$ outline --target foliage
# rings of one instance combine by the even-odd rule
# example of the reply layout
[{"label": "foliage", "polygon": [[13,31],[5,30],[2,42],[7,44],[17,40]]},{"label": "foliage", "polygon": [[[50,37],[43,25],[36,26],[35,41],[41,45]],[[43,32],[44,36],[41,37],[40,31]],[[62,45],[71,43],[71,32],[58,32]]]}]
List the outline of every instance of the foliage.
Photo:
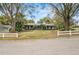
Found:
[{"label": "foliage", "polygon": [[41,19],[37,22],[42,24],[44,23],[49,24],[53,23],[52,22],[52,18],[51,20],[49,17],[45,17]]},{"label": "foliage", "polygon": [[17,20],[20,20],[18,18],[20,17],[16,17],[17,15],[20,16],[18,14],[21,13],[20,15],[21,16],[23,15],[21,15],[23,11],[22,9],[24,9],[22,7],[23,5],[19,3],[0,3],[0,13],[1,11],[3,15],[7,16],[6,19],[8,19],[10,22],[9,26],[10,24],[12,26],[11,29],[12,32],[15,32],[15,25]]},{"label": "foliage", "polygon": [[43,24],[40,25],[40,26],[42,30],[46,28],[47,27]]},{"label": "foliage", "polygon": [[16,26],[15,24],[16,28],[16,31],[20,32],[21,30],[22,32],[22,26],[23,28],[22,22],[16,22]]},{"label": "foliage", "polygon": [[60,30],[64,30],[64,22],[62,18],[63,17],[57,16],[53,19],[53,23],[55,24],[56,28],[56,29]]},{"label": "foliage", "polygon": [[27,23],[35,23],[33,19],[31,20],[27,20]]},{"label": "foliage", "polygon": [[5,24],[3,25],[7,24],[8,26],[9,22],[7,18],[6,20],[6,16],[2,15],[0,17],[0,24]]},{"label": "foliage", "polygon": [[65,27],[65,30],[70,30],[70,25],[71,27],[70,22],[74,16],[78,15],[79,8],[79,4],[77,3],[60,3],[56,4],[50,4],[52,8],[53,6],[54,9],[51,10],[54,10],[55,8],[55,12],[56,14],[63,18]]}]

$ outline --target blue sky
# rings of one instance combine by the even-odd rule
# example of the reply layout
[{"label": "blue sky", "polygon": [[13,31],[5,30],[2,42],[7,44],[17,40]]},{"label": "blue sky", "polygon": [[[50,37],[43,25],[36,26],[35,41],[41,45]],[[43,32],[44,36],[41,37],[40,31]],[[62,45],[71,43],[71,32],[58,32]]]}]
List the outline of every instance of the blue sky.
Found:
[{"label": "blue sky", "polygon": [[[27,17],[28,19],[32,19],[36,22],[41,19],[41,18],[46,17],[49,15],[49,17],[54,17],[54,13],[51,13],[52,10],[50,8],[48,4],[49,3],[27,3],[30,5],[26,7],[29,7],[26,12],[26,15],[29,15]],[[75,18],[78,22],[79,21],[79,17],[74,17],[74,20]],[[30,11],[32,15],[32,16],[31,18],[28,12],[28,11]],[[31,11],[32,8],[31,8],[32,7],[34,8],[35,9]]]},{"label": "blue sky", "polygon": [[[28,14],[27,18],[30,19],[32,19],[33,18],[36,23],[39,19],[40,19],[44,17],[47,17],[49,14],[49,17],[53,17],[53,13],[51,13],[51,9],[50,9],[48,4],[46,3],[35,3],[31,4],[28,4],[32,6],[30,7],[29,5],[30,8],[26,11],[26,16]],[[35,16],[31,18],[28,12],[29,9],[32,13],[32,16]],[[35,8],[34,11],[31,11],[31,7],[33,7]],[[51,14],[51,15],[50,16],[50,14]]]},{"label": "blue sky", "polygon": [[[54,17],[54,13],[52,12],[50,11],[52,11],[49,5],[47,4],[49,3],[27,3],[23,4],[27,6],[24,7],[28,10],[25,11],[26,17],[28,19],[32,19],[36,22],[40,20],[41,18],[46,17],[48,16],[53,18]],[[79,17],[74,17],[74,20],[75,18],[78,22],[79,21]],[[29,12],[30,10],[31,14],[30,16]],[[1,15],[1,11],[0,13]]]}]

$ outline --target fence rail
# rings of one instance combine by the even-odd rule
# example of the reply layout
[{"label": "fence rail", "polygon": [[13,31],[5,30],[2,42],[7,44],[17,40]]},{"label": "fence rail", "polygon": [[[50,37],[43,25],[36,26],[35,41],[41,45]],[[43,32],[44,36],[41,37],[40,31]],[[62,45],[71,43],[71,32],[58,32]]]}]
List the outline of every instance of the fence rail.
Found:
[{"label": "fence rail", "polygon": [[0,33],[0,37],[4,38],[7,37],[14,37],[18,38],[18,33]]},{"label": "fence rail", "polygon": [[79,31],[73,31],[69,30],[71,31],[57,31],[57,36],[64,35],[70,35],[70,36],[74,34],[79,34]]}]

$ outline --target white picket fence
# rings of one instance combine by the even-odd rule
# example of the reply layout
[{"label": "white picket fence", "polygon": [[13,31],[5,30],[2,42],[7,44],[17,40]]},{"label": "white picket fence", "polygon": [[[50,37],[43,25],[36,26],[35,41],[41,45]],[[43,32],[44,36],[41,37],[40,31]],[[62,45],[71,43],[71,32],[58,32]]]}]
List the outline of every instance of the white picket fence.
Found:
[{"label": "white picket fence", "polygon": [[69,30],[71,31],[57,31],[57,36],[64,35],[70,35],[70,36],[74,34],[79,34],[79,31],[73,31]]},{"label": "white picket fence", "polygon": [[0,37],[4,38],[6,37],[9,38],[7,37],[13,38],[14,37],[18,38],[18,33],[0,33]]}]

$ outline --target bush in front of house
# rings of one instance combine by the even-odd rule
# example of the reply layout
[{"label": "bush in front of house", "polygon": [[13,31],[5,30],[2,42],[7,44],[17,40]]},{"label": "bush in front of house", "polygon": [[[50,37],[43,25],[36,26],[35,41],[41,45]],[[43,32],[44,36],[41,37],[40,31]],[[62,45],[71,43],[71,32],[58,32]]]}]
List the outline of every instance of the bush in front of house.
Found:
[{"label": "bush in front of house", "polygon": [[22,31],[23,27],[23,26],[22,22],[16,22],[15,27],[16,27],[15,30],[19,32]]},{"label": "bush in front of house", "polygon": [[47,27],[43,24],[40,25],[40,26],[42,30],[45,30],[46,28]]}]

